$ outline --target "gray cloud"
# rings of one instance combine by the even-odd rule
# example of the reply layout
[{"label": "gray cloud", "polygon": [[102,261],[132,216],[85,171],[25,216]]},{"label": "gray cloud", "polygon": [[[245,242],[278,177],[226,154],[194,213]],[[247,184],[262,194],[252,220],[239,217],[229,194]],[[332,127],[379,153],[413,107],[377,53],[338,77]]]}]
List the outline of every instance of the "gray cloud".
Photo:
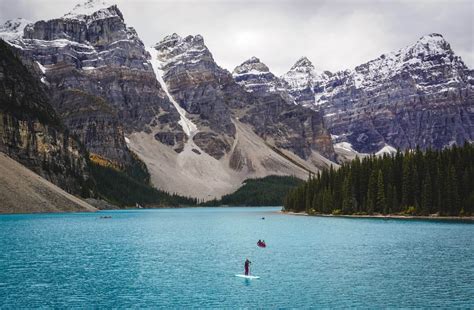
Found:
[{"label": "gray cloud", "polygon": [[[230,70],[251,56],[256,56],[266,63],[274,73],[281,74],[287,71],[299,57],[304,55],[311,59],[318,69],[334,71],[353,67],[387,52],[393,51],[413,43],[423,35],[434,32],[443,34],[457,54],[461,56],[467,65],[472,68],[474,63],[474,2],[469,0],[433,1],[424,0],[412,1],[407,0],[377,1],[315,1],[293,0],[267,1],[229,0],[109,0],[119,6],[125,17],[127,24],[134,27],[148,46],[160,41],[165,35],[175,32],[181,35],[201,34],[219,64]],[[69,11],[79,1],[75,0],[54,1],[50,0],[0,0],[0,21],[22,16],[33,21],[58,17]]]}]

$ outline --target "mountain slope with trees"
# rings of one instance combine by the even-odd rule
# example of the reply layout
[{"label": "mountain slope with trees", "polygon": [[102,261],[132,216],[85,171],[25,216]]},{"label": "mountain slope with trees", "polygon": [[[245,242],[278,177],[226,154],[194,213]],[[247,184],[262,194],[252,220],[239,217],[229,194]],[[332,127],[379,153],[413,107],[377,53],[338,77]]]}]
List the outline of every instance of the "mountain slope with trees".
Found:
[{"label": "mountain slope with trees", "polygon": [[361,159],[357,158],[353,161],[343,165],[337,170],[331,168],[318,174],[301,186],[291,191],[285,199],[284,208],[289,211],[305,211],[311,214],[393,214],[422,215],[438,214],[444,216],[453,216],[472,215],[474,204],[474,144],[466,144],[462,147],[455,147],[440,151],[428,150],[424,152],[419,149],[414,151],[398,152],[394,155],[385,155],[381,157],[372,156]]},{"label": "mountain slope with trees", "polygon": [[290,190],[295,188],[303,183],[303,181],[295,177],[287,176],[269,176],[259,179],[247,179],[244,183],[238,190],[231,194],[225,195],[219,200],[214,200],[203,204],[203,205],[210,206],[229,205],[234,206],[279,206],[283,204],[283,200]]}]

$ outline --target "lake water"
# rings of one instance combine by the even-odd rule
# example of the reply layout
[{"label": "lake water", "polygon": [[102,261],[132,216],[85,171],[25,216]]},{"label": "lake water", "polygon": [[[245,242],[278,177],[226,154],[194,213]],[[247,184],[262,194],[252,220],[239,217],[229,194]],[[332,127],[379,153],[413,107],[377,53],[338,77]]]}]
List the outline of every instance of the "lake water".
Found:
[{"label": "lake water", "polygon": [[[0,216],[0,308],[37,307],[164,307],[169,308],[192,307],[256,307],[270,308],[309,307],[451,307],[474,308],[474,225],[465,223],[364,219],[327,218],[282,215],[274,212],[280,208],[197,208],[182,209],[108,211],[92,214],[78,214],[9,215]],[[245,280],[234,275],[242,272],[245,258],[252,260],[252,273],[262,278],[257,280]],[[265,250],[256,246],[257,239],[265,239],[268,246]],[[99,219],[103,215],[112,216],[112,219]]]}]

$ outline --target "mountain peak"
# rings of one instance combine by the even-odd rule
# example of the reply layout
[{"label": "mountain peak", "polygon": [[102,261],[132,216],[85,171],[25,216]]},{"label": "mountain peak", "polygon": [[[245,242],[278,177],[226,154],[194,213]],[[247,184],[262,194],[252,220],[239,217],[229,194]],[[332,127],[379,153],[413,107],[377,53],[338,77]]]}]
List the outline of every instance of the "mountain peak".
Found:
[{"label": "mountain peak", "polygon": [[198,34],[194,36],[194,40],[200,41],[204,42],[204,39],[202,35]]},{"label": "mountain peak", "polygon": [[430,33],[432,34],[425,35],[420,38],[417,42],[417,43],[428,44],[439,44],[443,45],[447,44],[447,42],[441,34],[435,33]]},{"label": "mountain peak", "polygon": [[104,0],[88,0],[83,3],[80,3],[75,6],[70,13],[89,15],[101,9],[111,7],[109,6],[113,6],[106,1]]},{"label": "mountain peak", "polygon": [[157,43],[156,42],[155,48],[159,49],[160,47],[165,46],[175,46],[179,44],[184,44],[187,46],[205,46],[204,43],[204,39],[201,34],[200,36],[199,34],[192,36],[194,35],[189,35],[185,37],[184,38],[179,35],[175,33],[173,33],[173,34],[165,36],[162,40]]},{"label": "mountain peak", "polygon": [[252,56],[252,57],[245,61],[243,64],[259,63],[261,62],[260,59],[254,56]]},{"label": "mountain peak", "polygon": [[204,46],[204,38],[199,34],[195,35],[189,35],[185,37],[183,41],[184,41],[194,46]]},{"label": "mountain peak", "polygon": [[109,17],[114,16],[118,16],[123,19],[122,15],[115,4],[111,4],[105,0],[87,0],[86,2],[77,4],[70,12],[64,15],[64,18],[71,19],[81,19],[85,16],[90,16],[97,12],[101,12],[101,18]]},{"label": "mountain peak", "polygon": [[233,74],[242,74],[261,73],[266,73],[270,72],[269,68],[263,63],[262,63],[258,57],[252,56],[252,57],[245,61],[234,69]]},{"label": "mountain peak", "polygon": [[425,39],[440,39],[444,40],[444,38],[441,34],[437,33],[432,33],[425,35],[420,38],[420,40]]},{"label": "mountain peak", "polygon": [[212,55],[206,46],[203,38],[200,34],[194,35],[188,35],[184,38],[175,33],[174,33],[163,38],[162,40],[155,44],[154,48],[159,52],[159,56],[163,61],[168,62],[189,61],[194,63],[198,63],[202,60],[213,61]]},{"label": "mountain peak", "polygon": [[168,35],[163,38],[162,40],[157,43],[156,42],[156,46],[170,42],[169,43],[180,41],[182,40],[182,37],[177,34],[178,33],[174,33],[169,35]]},{"label": "mountain peak", "polygon": [[434,54],[444,54],[447,52],[452,52],[450,45],[444,38],[441,34],[435,33],[430,33],[432,34],[425,35],[420,38],[410,49],[417,53],[421,53],[433,55]]},{"label": "mountain peak", "polygon": [[300,68],[307,68],[314,69],[314,67],[312,63],[307,57],[303,56],[295,63],[291,69],[292,70],[294,70]]},{"label": "mountain peak", "polygon": [[268,93],[276,93],[285,92],[286,90],[283,82],[279,80],[259,58],[253,56],[245,61],[234,69],[232,73],[234,80],[248,92],[263,94]]}]

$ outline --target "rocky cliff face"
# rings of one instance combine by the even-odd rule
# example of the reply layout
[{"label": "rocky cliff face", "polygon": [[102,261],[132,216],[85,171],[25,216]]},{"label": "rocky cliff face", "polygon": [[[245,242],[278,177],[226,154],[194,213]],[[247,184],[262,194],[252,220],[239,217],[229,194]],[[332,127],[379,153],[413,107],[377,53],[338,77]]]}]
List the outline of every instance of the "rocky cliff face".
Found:
[{"label": "rocky cliff face", "polygon": [[207,153],[218,159],[222,158],[231,148],[235,135],[235,127],[232,122],[229,101],[240,99],[230,97],[233,84],[231,75],[216,64],[210,52],[204,44],[202,36],[188,36],[184,38],[174,34],[166,37],[155,46],[163,80],[171,95],[197,125],[200,129],[193,137],[195,143]]},{"label": "rocky cliff face", "polygon": [[473,71],[467,68],[460,58],[454,54],[450,46],[440,34],[432,34],[423,37],[414,44],[395,52],[382,55],[376,59],[350,70],[343,71],[321,77],[298,78],[293,84],[290,77],[299,75],[294,68],[282,77],[291,85],[290,92],[298,103],[305,105],[312,105],[314,109],[323,111],[325,122],[337,143],[347,142],[358,152],[373,153],[387,146],[403,149],[411,149],[418,146],[424,149],[429,147],[438,149],[448,146],[474,140],[474,78]]},{"label": "rocky cliff face", "polygon": [[59,118],[51,106],[44,87],[37,77],[31,75],[27,69],[4,41],[0,40],[0,151],[8,155],[37,173],[68,191],[77,194],[81,193],[82,188],[88,177],[85,153],[78,144],[62,126]]},{"label": "rocky cliff face", "polygon": [[221,150],[213,154],[218,159],[230,151],[235,134],[235,129],[232,119],[237,118],[242,122],[250,124],[258,135],[276,147],[288,150],[307,160],[313,152],[319,152],[332,159],[333,152],[331,143],[319,113],[296,105],[285,91],[285,83],[276,78],[258,58],[253,57],[236,68],[233,75],[218,66],[199,35],[182,38],[173,33],[155,46],[158,53],[158,59],[162,62],[163,78],[171,94],[190,115],[200,115],[196,119],[199,128],[207,128],[195,135],[193,140],[210,155],[210,151]]},{"label": "rocky cliff face", "polygon": [[[283,91],[285,87],[269,72],[265,75],[279,83],[269,94],[265,88],[253,91],[237,83],[231,73],[218,66],[200,35],[183,37],[174,34],[167,37],[150,49],[146,49],[134,30],[126,26],[121,11],[115,6],[105,6],[99,0],[89,0],[61,18],[30,23],[24,21],[10,22],[3,27],[0,34],[19,50],[23,60],[33,71],[37,71],[44,86],[49,89],[55,110],[68,129],[82,141],[89,151],[121,165],[127,165],[132,157],[128,147],[137,153],[150,170],[152,183],[160,189],[208,200],[226,194],[238,188],[242,181],[250,177],[261,177],[271,174],[296,175],[302,178],[322,167],[328,166],[334,155],[329,135],[325,129],[319,113],[294,104],[294,100]],[[242,77],[249,73],[241,70]]]},{"label": "rocky cliff face", "polygon": [[252,57],[234,69],[233,74],[234,79],[257,99],[248,109],[247,113],[241,117],[241,121],[251,123],[258,134],[268,140],[273,142],[277,147],[289,150],[307,160],[315,150],[328,158],[334,160],[334,153],[331,140],[327,131],[324,126],[322,117],[320,113],[295,104],[295,100],[286,92],[289,86],[285,81],[278,78],[256,57]]},{"label": "rocky cliff face", "polygon": [[[19,30],[21,26],[15,27],[5,25],[3,32],[8,33],[12,43],[21,49],[23,57],[37,61],[43,71],[43,81],[52,89],[54,106],[69,129],[81,139],[91,153],[95,153],[121,164],[126,164],[131,158],[124,139],[124,133],[145,129],[159,117],[161,123],[168,122],[169,126],[163,125],[163,130],[172,133],[182,133],[181,129],[175,125],[179,115],[169,102],[156,79],[149,60],[150,56],[133,28],[126,26],[121,11],[115,6],[105,6],[101,1],[91,0],[84,4],[76,6],[71,12],[60,18],[28,24],[24,27],[23,36],[14,38],[11,34]],[[13,26],[18,23],[10,22]]]}]

